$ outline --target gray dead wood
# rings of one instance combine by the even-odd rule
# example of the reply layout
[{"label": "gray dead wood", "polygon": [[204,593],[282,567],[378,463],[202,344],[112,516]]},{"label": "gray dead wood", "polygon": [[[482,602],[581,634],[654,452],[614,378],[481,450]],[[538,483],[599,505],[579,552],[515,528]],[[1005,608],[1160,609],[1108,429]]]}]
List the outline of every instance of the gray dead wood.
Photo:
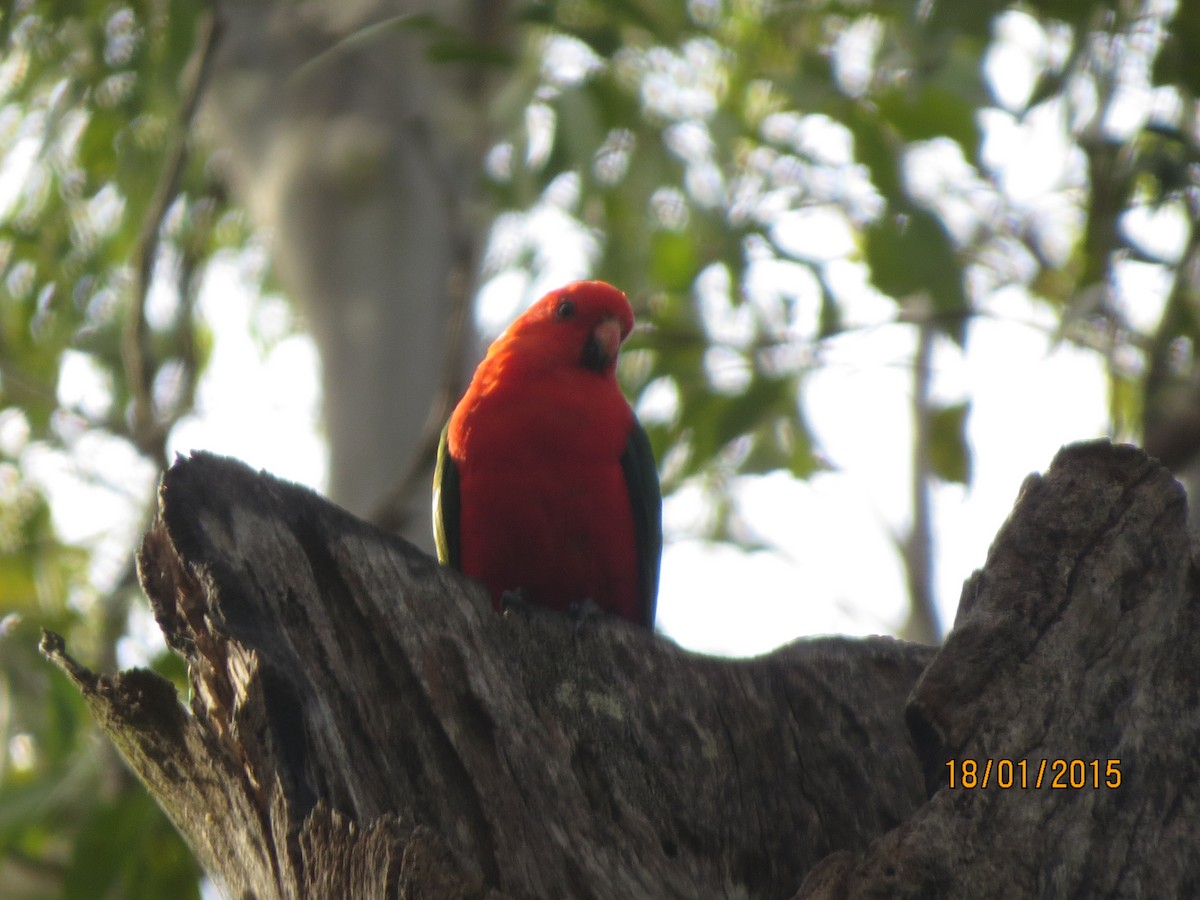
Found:
[{"label": "gray dead wood", "polygon": [[[140,552],[141,579],[168,640],[189,662],[193,698],[185,708],[167,682],[143,670],[98,677],[77,664],[52,634],[44,649],[81,688],[97,717],[212,873],[233,897],[723,898],[1200,896],[1198,602],[1182,491],[1163,468],[1136,449],[1099,442],[1066,448],[1044,477],[1030,478],[981,571],[968,580],[954,629],[940,651],[881,638],[804,640],[757,660],[732,661],[697,656],[623,622],[601,618],[583,624],[532,608],[498,617],[480,588],[310,492],[204,453],[178,462],[163,479],[160,516]],[[1120,786],[1053,789],[1053,760],[1100,760],[1099,777],[1111,782],[1108,760],[1119,760]],[[998,761],[1025,762],[1028,782],[1050,760],[1042,787],[1001,787]],[[964,761],[994,765],[989,786],[962,787]],[[960,785],[950,788],[946,761],[954,761]]]},{"label": "gray dead wood", "polygon": [[922,771],[904,720],[905,699],[934,650],[885,638],[804,640],[760,659],[735,661],[699,656],[627,623],[602,617],[582,623],[534,608],[497,616],[481,587],[447,570],[403,541],[358,520],[312,493],[223,458],[200,454],[178,462],[163,478],[159,519],[145,539],[138,563],[142,582],[169,643],[189,660],[192,697],[186,708],[168,683],[145,670],[98,677],[75,662],[52,634],[44,650],[79,685],[103,727],[192,845],[203,865],[234,898],[458,897],[621,898],[790,897],[814,864],[835,851],[863,852],[872,840],[910,818],[925,799]]},{"label": "gray dead wood", "polygon": [[[996,539],[985,565],[965,586],[954,628],[913,692],[907,711],[927,774],[931,797],[911,819],[876,841],[866,853],[836,853],[810,874],[798,898],[1200,897],[1200,607],[1183,491],[1167,470],[1135,448],[1098,442],[1065,448],[1045,476],[1027,479],[1013,514]],[[998,785],[1000,760],[1026,761],[1027,787]],[[978,762],[976,788],[961,787],[962,761]],[[950,790],[948,760],[955,760],[960,786]],[[1094,787],[1093,768],[1071,765],[1099,760],[1100,787]],[[1035,779],[1043,760],[1049,761],[1040,788]],[[1119,780],[1107,772],[1108,761],[1118,761]],[[981,782],[989,760],[993,764],[988,787]]]}]

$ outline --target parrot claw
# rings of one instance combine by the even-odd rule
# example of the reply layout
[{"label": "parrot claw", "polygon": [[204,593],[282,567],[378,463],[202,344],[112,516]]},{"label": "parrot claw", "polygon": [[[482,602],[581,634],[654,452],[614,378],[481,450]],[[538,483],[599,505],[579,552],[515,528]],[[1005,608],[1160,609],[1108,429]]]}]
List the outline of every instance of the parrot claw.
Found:
[{"label": "parrot claw", "polygon": [[500,596],[500,611],[502,615],[507,616],[511,613],[527,611],[532,604],[524,588],[505,590]]}]

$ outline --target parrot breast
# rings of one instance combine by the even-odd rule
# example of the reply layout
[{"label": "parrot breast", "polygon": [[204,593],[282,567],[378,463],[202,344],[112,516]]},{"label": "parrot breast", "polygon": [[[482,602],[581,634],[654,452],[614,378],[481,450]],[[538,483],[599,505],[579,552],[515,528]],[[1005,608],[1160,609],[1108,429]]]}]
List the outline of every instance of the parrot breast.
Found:
[{"label": "parrot breast", "polygon": [[[566,379],[523,386],[502,381],[451,421],[450,450],[459,468],[461,504],[461,563],[463,571],[488,585],[497,606],[504,591],[521,588],[532,602],[560,610],[589,599],[604,610],[636,621],[639,617],[638,570],[630,500],[620,460],[632,421],[632,411],[614,383],[609,391],[594,383],[583,393]],[[598,381],[599,377],[583,369],[580,376]]]}]

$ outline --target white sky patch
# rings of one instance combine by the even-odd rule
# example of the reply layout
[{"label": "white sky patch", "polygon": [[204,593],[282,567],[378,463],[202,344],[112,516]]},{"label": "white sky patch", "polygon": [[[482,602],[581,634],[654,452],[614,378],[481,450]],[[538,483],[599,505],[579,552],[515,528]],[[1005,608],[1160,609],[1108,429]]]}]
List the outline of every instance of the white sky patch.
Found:
[{"label": "white sky patch", "polygon": [[[655,423],[667,423],[672,421],[678,416],[680,399],[678,389],[674,381],[665,377],[660,377],[649,383],[643,391],[637,403],[636,412],[639,418],[644,424]],[[4,433],[0,427],[0,437]]]},{"label": "white sky patch", "polygon": [[183,419],[172,432],[168,445],[170,455],[199,449],[237,457],[255,468],[263,468],[279,476],[321,490],[327,481],[327,447],[319,431],[320,361],[311,337],[299,333],[277,341],[265,354],[253,336],[253,286],[235,265],[219,262],[210,267],[199,300],[200,312],[218,334],[211,361],[198,387],[195,413]]},{"label": "white sky patch", "polygon": [[1051,59],[1050,37],[1030,15],[1011,9],[997,17],[993,27],[996,40],[989,49],[983,61],[984,74],[998,103],[1010,111],[1017,112],[1026,107],[1041,73]]},{"label": "white sky patch", "polygon": [[631,53],[642,73],[640,85],[643,105],[649,115],[674,120],[710,118],[714,113],[727,87],[726,57],[729,52],[709,38],[695,38],[686,42],[679,52],[663,46],[655,46],[644,52]]},{"label": "white sky patch", "polygon": [[1146,204],[1134,206],[1121,217],[1121,225],[1126,234],[1141,248],[1153,253],[1165,261],[1178,262],[1184,251],[1189,228],[1186,210],[1181,202],[1173,201],[1157,207]]},{"label": "white sky patch", "polygon": [[967,243],[981,222],[994,218],[999,202],[993,187],[981,179],[970,164],[964,159],[961,146],[950,138],[936,138],[913,145],[906,154],[904,162],[905,183],[914,198],[936,210],[946,225],[949,232],[961,243]]},{"label": "white sky patch", "polygon": [[683,192],[676,188],[667,186],[657,189],[651,196],[648,202],[649,212],[657,226],[662,229],[673,231],[682,231],[687,228],[689,217],[689,207],[687,198]]},{"label": "white sky patch", "polygon": [[18,454],[27,446],[30,434],[30,424],[23,410],[15,408],[8,408],[0,412],[0,452],[10,457],[14,457]]},{"label": "white sky patch", "polygon": [[700,652],[734,656],[749,656],[767,652],[800,634],[823,633],[868,633],[887,630],[887,623],[867,624],[811,591],[812,579],[775,553],[747,553],[727,545],[717,545],[685,539],[672,545],[664,559],[658,613],[658,630],[685,647]]},{"label": "white sky patch", "polygon": [[[755,302],[758,316],[778,333],[787,332],[799,340],[815,335],[819,316],[820,286],[812,270],[801,264],[764,253],[759,253],[750,248],[743,283],[744,293]],[[790,319],[783,321],[783,317],[790,313]],[[790,303],[790,307],[784,307],[783,303]]]},{"label": "white sky patch", "polygon": [[542,40],[542,76],[545,81],[559,88],[569,87],[587,80],[590,76],[603,67],[603,60],[584,42],[571,36],[562,34],[553,34]]},{"label": "white sky patch", "polygon": [[870,282],[868,269],[860,262],[843,259],[830,260],[822,269],[823,278],[843,306],[841,310],[845,326],[851,328],[888,323],[894,321],[898,310],[895,301],[879,292]]},{"label": "white sky patch", "polygon": [[[485,347],[526,308],[544,294],[569,282],[590,277],[592,266],[599,252],[598,238],[571,214],[579,199],[578,176],[568,173],[551,181],[536,205],[524,215],[507,214],[500,217],[493,228],[484,256],[484,273],[475,308],[475,322]],[[523,265],[532,258],[532,277]]]},{"label": "white sky patch", "polygon": [[998,175],[1002,190],[1015,203],[1035,206],[1038,199],[1065,186],[1082,183],[1081,158],[1064,131],[1062,104],[1056,101],[1050,101],[1037,107],[1020,120],[998,109],[981,110],[980,116],[984,134],[981,156],[985,165]]},{"label": "white sky patch", "polygon": [[874,64],[884,33],[883,25],[876,16],[860,16],[838,36],[832,52],[834,75],[843,91],[854,97],[861,96],[869,87],[875,68]]},{"label": "white sky patch", "polygon": [[703,363],[706,376],[714,392],[730,396],[738,395],[745,390],[751,379],[751,372],[747,359],[741,354],[725,346],[717,345],[707,348],[704,352]]},{"label": "white sky patch", "polygon": [[487,280],[479,289],[475,307],[476,327],[480,334],[496,337],[522,311],[522,300],[529,295],[530,276],[523,269],[508,268]]},{"label": "white sky patch", "polygon": [[1104,370],[1099,355],[1062,342],[1055,345],[1052,338],[1057,323],[1053,315],[1015,289],[997,293],[986,305],[996,317],[978,320],[971,326],[960,386],[973,401],[967,425],[974,457],[974,475],[970,489],[944,488],[937,493],[935,509],[938,547],[938,594],[946,626],[951,623],[963,579],[985,562],[987,549],[1009,513],[1027,474],[1045,471],[1061,446],[1076,441],[1106,436],[1107,418]]},{"label": "white sky patch", "polygon": [[534,103],[525,110],[525,124],[527,136],[526,163],[531,169],[538,169],[546,162],[553,146],[556,118],[554,110],[548,104]]},{"label": "white sky patch", "polygon": [[[804,387],[804,408],[823,454],[840,472],[847,473],[872,500],[875,520],[899,531],[905,525],[911,506],[910,469],[911,425],[910,364],[916,340],[912,327],[891,325],[865,330],[845,340],[832,342],[824,353],[823,364],[809,374]],[[887,451],[882,448],[878,439],[886,434]]]},{"label": "white sky patch", "polygon": [[126,634],[118,640],[116,648],[117,663],[120,668],[148,667],[156,655],[167,647],[161,630],[148,604],[142,603],[133,606],[128,617]]},{"label": "white sky patch", "polygon": [[179,260],[173,249],[165,245],[155,263],[151,281],[147,292],[144,310],[147,323],[152,330],[167,330],[172,324],[179,310],[179,296],[175,283],[176,279],[175,274]]},{"label": "white sky patch", "polygon": [[153,467],[125,441],[98,431],[86,431],[70,444],[66,452],[52,449],[42,444],[32,444],[22,452],[21,463],[28,477],[43,487],[48,497],[56,531],[64,542],[83,545],[93,550],[89,579],[99,591],[113,587],[128,561],[131,547],[135,547],[143,506],[157,475]]},{"label": "white sky patch", "polygon": [[[9,215],[26,189],[26,184],[33,170],[39,150],[39,142],[31,137],[24,137],[17,140],[13,146],[4,149],[3,165],[0,169],[0,217]],[[16,108],[7,107],[0,111],[0,115]]]},{"label": "white sky patch", "polygon": [[1173,276],[1165,266],[1123,259],[1114,268],[1117,287],[1117,298],[1122,313],[1131,326],[1142,334],[1152,334],[1161,320]]},{"label": "white sky patch", "polygon": [[108,413],[111,403],[112,380],[110,374],[96,363],[92,355],[69,349],[62,354],[57,393],[57,401],[60,406],[94,420],[102,420]]},{"label": "white sky patch", "polygon": [[711,161],[701,161],[688,166],[685,176],[685,185],[693,200],[702,207],[714,209],[724,202],[726,194],[725,181],[718,166]]},{"label": "white sky patch", "polygon": [[826,261],[845,258],[855,252],[857,240],[843,210],[833,205],[807,206],[785,212],[778,216],[771,227],[771,236],[783,250],[799,258],[812,261]]},{"label": "white sky patch", "polygon": [[[707,290],[699,292],[698,301],[700,317],[708,337],[712,341],[740,348],[747,347],[755,335],[754,314],[749,302],[733,303],[727,290]],[[713,276],[714,285],[719,280],[719,276]],[[729,283],[725,280],[726,288]]]}]

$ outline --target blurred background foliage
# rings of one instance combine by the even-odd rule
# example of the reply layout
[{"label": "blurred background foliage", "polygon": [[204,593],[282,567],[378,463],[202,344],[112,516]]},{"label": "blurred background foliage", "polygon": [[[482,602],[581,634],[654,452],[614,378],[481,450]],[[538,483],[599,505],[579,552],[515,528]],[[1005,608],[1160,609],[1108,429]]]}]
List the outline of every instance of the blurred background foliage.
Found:
[{"label": "blurred background foliage", "polygon": [[[593,273],[626,289],[652,327],[636,334],[620,372],[632,397],[655,398],[643,408],[668,492],[699,484],[713,505],[706,533],[734,541],[727,487],[736,475],[785,470],[801,479],[826,466],[804,416],[802,385],[833,343],[856,339],[852,297],[865,291],[891,299],[895,320],[913,329],[913,510],[911,532],[898,538],[912,595],[909,635],[937,637],[930,593],[928,491],[937,480],[969,483],[972,458],[965,434],[971,399],[940,406],[930,396],[929,358],[937,341],[963,345],[984,296],[1016,284],[1054,311],[1060,339],[1092,349],[1106,361],[1112,435],[1143,441],[1186,480],[1200,448],[1200,292],[1200,152],[1196,116],[1200,84],[1200,5],[1164,0],[997,2],[854,0],[798,4],[753,0],[565,0],[511,5],[512,53],[483,46],[433,14],[390,14],[330,42],[372,41],[393,28],[425,35],[428,57],[440,65],[482,64],[499,79],[479,201],[493,225],[480,280],[542,265],[528,224],[541,216],[576,234],[589,250]],[[262,239],[223,178],[221,149],[198,139],[193,119],[220,31],[220,7],[180,0],[11,0],[0,9],[0,698],[0,895],[8,897],[198,897],[200,874],[186,849],[87,718],[79,697],[36,654],[40,628],[62,632],[80,659],[111,672],[140,598],[130,561],[173,426],[191,412],[211,347],[210,327],[194,308],[207,269]],[[1074,164],[1055,203],[1015,195],[986,149],[985,129],[1042,116],[1070,143]],[[131,532],[72,545],[59,536],[39,466],[52,459],[145,511]],[[1018,28],[1037,75],[1027,89],[1008,85],[1002,46]],[[127,472],[85,464],[99,434],[126,447]],[[1160,298],[1132,295],[1122,274],[1131,265],[1152,267],[1163,286]],[[815,225],[851,236],[846,253],[814,252],[805,237]],[[1146,220],[1165,216],[1182,236],[1166,250],[1147,235]],[[83,368],[101,389],[75,397],[61,388],[67,370]],[[152,664],[185,687],[180,663],[164,651]],[[125,548],[99,558],[101,539]]]}]

